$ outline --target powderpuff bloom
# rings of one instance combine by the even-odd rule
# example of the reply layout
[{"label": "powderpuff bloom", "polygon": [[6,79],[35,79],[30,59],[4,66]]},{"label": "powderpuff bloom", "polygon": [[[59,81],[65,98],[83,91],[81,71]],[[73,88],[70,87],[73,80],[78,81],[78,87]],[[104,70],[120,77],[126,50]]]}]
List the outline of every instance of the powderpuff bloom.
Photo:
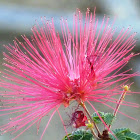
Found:
[{"label": "powderpuff bloom", "polygon": [[[122,92],[122,87],[128,80],[130,78],[138,75],[137,73],[129,74],[130,69],[123,72],[121,70],[135,54],[131,53],[131,52],[135,45],[136,41],[134,38],[135,34],[130,35],[131,29],[122,29],[116,38],[114,38],[115,29],[113,29],[113,24],[109,27],[109,18],[104,17],[100,26],[98,24],[98,19],[95,18],[95,12],[90,14],[88,9],[84,19],[81,13],[78,9],[73,19],[73,28],[71,31],[68,26],[67,20],[61,19],[60,24],[61,33],[56,32],[53,20],[50,22],[45,19],[42,19],[42,27],[37,23],[32,29],[33,35],[30,40],[26,36],[22,36],[24,43],[20,42],[17,38],[14,42],[14,45],[5,46],[9,53],[3,53],[5,62],[3,65],[7,68],[3,71],[1,71],[0,86],[2,89],[0,93],[2,97],[1,101],[3,105],[0,110],[1,112],[5,112],[0,116],[7,115],[18,114],[14,117],[10,118],[7,124],[0,126],[0,128],[3,133],[10,132],[13,134],[23,129],[13,140],[20,136],[24,132],[28,130],[32,125],[36,124],[38,131],[42,117],[46,116],[50,112],[52,113],[40,139],[42,138],[53,116],[57,111],[63,123],[63,120],[58,110],[61,105],[68,106],[74,100],[78,102],[87,102],[96,110],[90,101],[98,102],[113,108],[105,103],[108,102],[116,103],[115,95],[120,95]],[[136,106],[136,105],[128,102],[124,102],[125,105]],[[60,38],[60,34],[62,34],[62,39]]]}]

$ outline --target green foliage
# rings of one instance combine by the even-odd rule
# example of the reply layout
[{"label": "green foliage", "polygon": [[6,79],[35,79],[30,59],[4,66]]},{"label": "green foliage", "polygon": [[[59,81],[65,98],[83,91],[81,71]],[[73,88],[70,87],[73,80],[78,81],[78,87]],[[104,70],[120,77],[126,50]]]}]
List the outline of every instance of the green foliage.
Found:
[{"label": "green foliage", "polygon": [[[78,129],[71,134],[68,134],[68,137],[66,136],[62,140],[95,140],[93,139],[93,136],[90,131],[87,131],[82,129]],[[70,137],[68,138],[68,137]]]},{"label": "green foliage", "polygon": [[118,133],[114,136],[116,136],[118,140],[126,140],[126,138],[122,133]]},{"label": "green foliage", "polygon": [[[140,140],[140,135],[133,132],[130,132],[132,131],[128,128],[118,128],[120,129],[116,129],[112,131],[116,137],[116,139],[112,134],[109,134],[111,139],[112,140],[116,140],[117,137],[118,140]],[[73,132],[70,134],[68,134],[68,138],[66,135],[62,140],[94,140],[92,133],[89,131],[81,129],[77,129],[77,130]]]},{"label": "green foliage", "polygon": [[[71,139],[72,135],[70,134],[69,133],[67,137],[67,135],[61,140],[68,140]],[[69,139],[68,138],[69,136]]]},{"label": "green foliage", "polygon": [[129,140],[140,140],[140,135],[133,132],[127,132],[126,134],[125,132],[126,139]]},{"label": "green foliage", "polygon": [[123,133],[130,132],[130,129],[128,128],[119,128],[114,130],[113,131],[114,134],[120,133]]},{"label": "green foliage", "polygon": [[[114,135],[116,136],[118,140],[140,140],[140,135],[133,132],[130,132],[132,131],[128,128],[121,128],[113,130]],[[116,140],[116,138],[111,134],[110,133],[110,137],[112,140]]]},{"label": "green foliage", "polygon": [[[110,134],[109,135],[111,139],[112,140],[116,140],[117,137],[117,140],[140,140],[140,135],[133,132],[130,132],[132,131],[128,128],[117,128],[119,129],[112,130],[112,131],[114,135]],[[86,130],[80,129],[78,129],[70,134],[67,135],[69,136],[65,136],[62,140],[95,140],[92,138],[94,138],[91,132]],[[100,116],[104,121],[107,125],[111,125],[115,118],[113,114],[109,113],[100,112],[100,111],[98,112]],[[95,111],[92,115],[92,117],[95,123],[97,124],[102,123],[102,122],[96,112]]]},{"label": "green foliage", "polygon": [[112,124],[115,117],[112,113],[105,113],[104,118],[104,120],[107,125],[111,125]]},{"label": "green foliage", "polygon": [[[98,112],[100,116],[105,122],[107,125],[111,125],[114,119],[115,118],[113,114],[109,113],[106,113],[98,111]],[[95,111],[92,115],[92,117],[95,123],[96,123],[98,124],[103,122],[101,120]]]},{"label": "green foliage", "polygon": [[[102,123],[102,122],[96,112],[95,111],[92,115],[92,118],[94,122],[98,124],[101,123]],[[102,112],[98,111],[99,114],[104,121],[104,112]]]}]

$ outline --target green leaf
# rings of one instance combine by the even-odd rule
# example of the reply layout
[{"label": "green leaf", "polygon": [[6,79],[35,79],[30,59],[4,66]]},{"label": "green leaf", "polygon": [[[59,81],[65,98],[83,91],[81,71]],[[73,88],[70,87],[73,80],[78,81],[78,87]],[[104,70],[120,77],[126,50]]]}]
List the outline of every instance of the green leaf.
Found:
[{"label": "green leaf", "polygon": [[126,136],[127,140],[140,140],[140,135],[133,132],[126,132],[124,135]]},{"label": "green leaf", "polygon": [[[106,113],[98,111],[98,112],[101,117],[106,123],[107,125],[111,125],[114,119],[115,118],[113,114],[109,113]],[[100,124],[98,123],[102,123],[102,122],[97,113],[95,111],[92,115],[92,117],[95,123]]]},{"label": "green leaf", "polygon": [[110,133],[110,137],[112,140],[116,140],[117,137],[117,139],[120,140],[126,140],[126,136],[125,138],[124,134],[120,133],[116,133],[118,134],[115,134],[116,138],[115,137],[111,134]]},{"label": "green leaf", "polygon": [[[119,140],[127,140],[125,135],[123,135],[125,134],[123,133],[130,132],[130,129],[126,128],[118,128],[120,129],[116,129],[112,131],[117,138]],[[110,133],[110,137],[112,140],[116,140],[116,138],[111,134]]]},{"label": "green leaf", "polygon": [[[140,140],[140,135],[133,132],[130,132],[132,131],[128,128],[121,128],[113,130],[114,135],[116,136],[118,140]],[[116,140],[114,136],[111,134],[109,134],[111,139],[114,140]]]},{"label": "green leaf", "polygon": [[112,140],[116,140],[116,138],[111,134],[109,134],[109,136],[111,139]]},{"label": "green leaf", "polygon": [[126,136],[126,140],[135,140],[131,138],[127,138]]},{"label": "green leaf", "polygon": [[67,137],[66,135],[62,140],[70,140],[67,138],[69,137],[70,138],[71,140],[72,134],[68,134],[68,137]]},{"label": "green leaf", "polygon": [[[70,133],[68,137],[66,135],[62,140],[94,140],[93,137],[93,136],[90,131],[88,131],[81,129],[79,129],[75,131],[71,134]],[[69,139],[67,138],[69,137]]]},{"label": "green leaf", "polygon": [[112,113],[105,113],[104,117],[104,121],[105,121],[107,125],[111,125],[112,124],[115,117]]},{"label": "green leaf", "polygon": [[121,133],[117,133],[116,136],[118,140],[126,140],[126,137]]},{"label": "green leaf", "polygon": [[[102,123],[102,122],[99,117],[97,113],[95,111],[92,115],[92,118],[94,122],[98,124],[101,123]],[[104,119],[104,112],[102,112],[98,111],[98,112],[102,119]]]},{"label": "green leaf", "polygon": [[113,130],[113,132],[114,134],[121,133],[131,132],[129,128],[120,128]]},{"label": "green leaf", "polygon": [[117,140],[115,139],[117,138],[119,140],[126,140],[126,136],[125,138],[124,134],[120,133],[116,133],[118,134],[115,134],[116,138],[115,137],[111,134],[109,134],[111,139],[113,140]]}]

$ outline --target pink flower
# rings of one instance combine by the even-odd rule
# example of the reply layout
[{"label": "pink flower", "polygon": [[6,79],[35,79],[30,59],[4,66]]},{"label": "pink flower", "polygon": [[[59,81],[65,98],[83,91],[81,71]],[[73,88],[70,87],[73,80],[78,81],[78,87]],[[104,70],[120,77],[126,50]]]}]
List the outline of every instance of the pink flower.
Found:
[{"label": "pink flower", "polygon": [[[58,112],[62,121],[62,119],[58,109],[61,105],[68,106],[73,99],[79,103],[81,101],[90,103],[89,101],[99,102],[107,105],[106,101],[116,103],[114,96],[121,93],[123,84],[127,82],[129,78],[139,75],[136,73],[132,74],[128,74],[129,70],[123,72],[119,72],[135,54],[131,53],[131,52],[135,45],[136,41],[134,38],[135,34],[130,35],[130,29],[122,29],[116,38],[114,38],[115,29],[113,31],[113,23],[110,27],[108,24],[109,18],[105,19],[104,17],[101,25],[99,31],[97,31],[98,25],[98,21],[95,17],[95,12],[90,14],[87,9],[85,21],[83,21],[81,12],[77,10],[73,20],[73,29],[71,32],[65,19],[60,20],[63,39],[61,42],[59,33],[55,31],[55,27],[53,21],[49,22],[44,19],[42,20],[43,26],[39,26],[38,24],[32,28],[33,35],[30,41],[26,36],[22,36],[25,42],[21,43],[17,38],[13,45],[5,46],[10,53],[4,53],[5,61],[4,65],[6,68],[5,72],[2,72],[3,78],[1,78],[0,86],[7,91],[1,91],[3,105],[0,111],[4,111],[4,115],[14,114],[17,113],[16,117],[10,119],[8,123],[0,127],[3,132],[8,132],[15,133],[24,127],[25,128],[13,140],[30,128],[33,124],[37,123],[37,129],[39,129],[39,125],[42,118],[43,117],[53,110],[52,114],[41,137],[42,138],[44,133],[48,126],[51,119],[56,112]],[[128,102],[123,103],[130,106],[136,105]]]}]

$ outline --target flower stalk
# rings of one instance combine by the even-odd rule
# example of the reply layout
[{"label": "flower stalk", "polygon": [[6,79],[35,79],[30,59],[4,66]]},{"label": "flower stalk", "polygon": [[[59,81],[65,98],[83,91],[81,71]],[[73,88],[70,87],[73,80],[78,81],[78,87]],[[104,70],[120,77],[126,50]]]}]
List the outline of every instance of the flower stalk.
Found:
[{"label": "flower stalk", "polygon": [[[124,87],[123,85],[123,89],[124,89],[117,103],[117,105],[115,109],[113,114],[115,118],[115,116],[116,116],[121,104],[122,104],[123,100],[124,101],[126,93],[127,93],[128,90],[129,92],[129,88],[126,84]],[[109,128],[111,128],[111,125],[109,125]]]},{"label": "flower stalk", "polygon": [[93,120],[85,104],[81,101],[80,105],[82,106],[88,116],[90,120],[90,122],[92,122],[98,134],[98,137],[93,130],[92,128],[92,130],[90,129],[94,136],[98,139],[101,137],[101,133],[95,122]]}]

